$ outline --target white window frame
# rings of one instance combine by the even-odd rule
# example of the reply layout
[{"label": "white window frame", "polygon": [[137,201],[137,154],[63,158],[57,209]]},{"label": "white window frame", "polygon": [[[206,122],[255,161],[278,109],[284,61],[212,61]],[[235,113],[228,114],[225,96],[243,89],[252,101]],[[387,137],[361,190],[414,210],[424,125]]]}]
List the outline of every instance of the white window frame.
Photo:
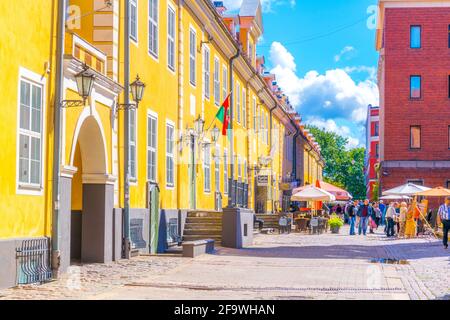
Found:
[{"label": "white window frame", "polygon": [[[46,110],[46,78],[42,78],[42,76],[20,66],[19,71],[19,77],[17,91],[18,94],[17,99],[17,116],[16,149],[16,194],[35,195],[43,195],[44,188],[45,166],[45,159],[44,155],[46,146],[45,142],[46,130],[45,122]],[[37,133],[30,130],[21,129],[20,126],[21,91],[21,82],[24,81],[41,88],[41,110],[40,127],[41,131],[40,136],[41,141],[40,146],[40,182],[37,184],[20,182],[20,174],[19,170],[20,156],[20,134],[37,137]],[[30,111],[30,122],[31,120],[31,109]],[[30,90],[30,100],[32,94]]]},{"label": "white window frame", "polygon": [[215,149],[214,159],[214,163],[215,167],[214,168],[215,190],[216,192],[220,192],[220,150],[218,146],[216,146]]},{"label": "white window frame", "polygon": [[196,50],[197,36],[196,31],[191,25],[189,33],[189,80],[191,85],[195,87],[196,87]]},{"label": "white window frame", "polygon": [[[167,119],[166,120],[166,173],[166,187],[170,189],[170,188],[174,188],[175,184],[175,126],[174,122]],[[169,160],[173,161],[172,162],[172,181],[169,181],[169,169],[167,165]],[[168,132],[169,128],[172,130],[172,139],[170,142],[169,139]],[[173,143],[172,144],[172,150],[169,150],[169,142]]]},{"label": "white window frame", "polygon": [[[147,129],[146,154],[147,162],[146,160],[147,168],[147,181],[153,182],[157,182],[158,166],[158,114],[152,111],[148,110],[147,113],[147,119],[146,123]],[[156,127],[155,130],[155,146],[151,146],[150,143],[148,136],[149,138],[149,119],[151,119],[155,120]],[[150,165],[149,152],[154,152],[154,160],[155,158],[154,167],[154,177],[151,178],[151,173],[149,169]]]},{"label": "white window frame", "polygon": [[257,106],[256,99],[254,96],[252,100],[253,104],[253,129],[256,133],[257,129]]},{"label": "white window frame", "polygon": [[[130,38],[136,45],[138,42],[138,25],[139,27],[138,18],[138,0],[130,0],[129,4],[130,4],[129,12],[130,16],[130,22],[129,20],[130,26]],[[133,33],[132,13],[132,12],[132,7],[134,7],[136,13],[134,27],[135,31],[135,35],[131,34]]]},{"label": "white window frame", "polygon": [[246,105],[246,90],[244,87],[242,90],[242,124],[244,128],[247,126],[247,121],[246,116],[247,118]]},{"label": "white window frame", "polygon": [[238,182],[242,182],[242,171],[241,158],[238,154],[237,159],[238,164],[237,168],[238,172],[237,173],[238,178]]},{"label": "white window frame", "polygon": [[210,193],[211,191],[211,150],[210,145],[211,144],[207,143],[204,145],[203,156],[203,167],[204,179],[203,184],[205,194],[206,193]]},{"label": "white window frame", "polygon": [[[148,51],[150,55],[156,59],[158,59],[159,53],[159,0],[149,0],[148,3]],[[156,12],[151,11],[153,8],[152,3],[156,2]],[[150,41],[152,40],[156,37],[156,41]],[[156,13],[156,18],[152,15]],[[156,47],[153,47],[153,42]],[[154,29],[156,30],[154,33]]]},{"label": "white window frame", "polygon": [[[175,72],[176,58],[176,11],[174,7],[169,3],[168,2],[167,17],[167,65],[170,71],[171,71]],[[171,27],[170,24],[170,15],[173,14],[173,36],[170,32]],[[173,61],[173,65],[171,65],[171,55],[172,53]],[[172,43],[172,47],[171,49],[171,45]]]},{"label": "white window frame", "polygon": [[228,183],[229,178],[228,171],[228,153],[227,149],[224,149],[224,171],[223,169],[224,175],[224,194],[227,195],[228,195],[229,188]]},{"label": "white window frame", "polygon": [[227,67],[223,65],[222,70],[222,74],[223,82],[222,86],[223,100],[225,100],[228,95],[228,71]]},{"label": "white window frame", "polygon": [[243,170],[244,170],[243,174],[244,174],[243,178],[243,182],[246,183],[248,182],[248,175],[247,160],[248,159],[244,158]]},{"label": "white window frame", "polygon": [[204,89],[203,87],[204,92],[204,96],[206,100],[210,100],[210,94],[211,94],[210,90],[210,86],[211,82],[210,83],[211,75],[210,51],[209,47],[205,45],[203,52],[203,77]]},{"label": "white window frame", "polygon": [[[137,140],[138,138],[138,131],[137,127],[138,123],[137,116],[138,118],[137,110],[135,109],[130,109],[129,126],[130,130],[131,128],[131,114],[135,113],[134,114],[134,141],[132,141],[131,137],[132,137],[130,133],[129,138],[129,156],[130,176],[130,180],[133,184],[137,182],[138,172],[138,150],[137,152],[138,144]],[[132,172],[131,167],[131,162],[132,154],[131,150],[134,145],[134,164],[135,168],[134,172]],[[130,132],[131,134],[131,129]]]},{"label": "white window frame", "polygon": [[236,98],[236,102],[237,118],[237,122],[240,123],[241,123],[241,102],[240,104],[241,96],[241,90],[239,82],[236,81],[236,95],[235,93]]},{"label": "white window frame", "polygon": [[218,57],[215,57],[214,60],[214,86],[213,84],[214,93],[213,91],[214,97],[214,102],[216,106],[219,106],[220,104],[220,62]]}]

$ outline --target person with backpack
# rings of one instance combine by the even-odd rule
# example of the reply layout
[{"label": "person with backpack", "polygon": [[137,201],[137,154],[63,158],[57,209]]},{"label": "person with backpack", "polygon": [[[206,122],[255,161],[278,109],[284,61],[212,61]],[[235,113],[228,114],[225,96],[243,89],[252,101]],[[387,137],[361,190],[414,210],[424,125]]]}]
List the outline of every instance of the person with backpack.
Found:
[{"label": "person with backpack", "polygon": [[362,205],[358,208],[357,214],[360,218],[358,229],[358,234],[361,235],[361,232],[365,237],[369,219],[373,214],[373,209],[371,205],[370,204],[368,199],[366,199]]},{"label": "person with backpack", "polygon": [[347,214],[349,219],[350,229],[350,235],[355,235],[355,225],[356,215],[358,204],[358,203],[359,202],[355,201],[354,202],[348,205],[347,208]]}]

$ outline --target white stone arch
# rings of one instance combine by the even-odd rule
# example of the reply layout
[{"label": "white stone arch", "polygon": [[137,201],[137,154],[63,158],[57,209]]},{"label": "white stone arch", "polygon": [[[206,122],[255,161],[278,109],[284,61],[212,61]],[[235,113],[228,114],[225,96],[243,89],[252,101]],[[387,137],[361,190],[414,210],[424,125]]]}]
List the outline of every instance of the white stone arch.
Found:
[{"label": "white stone arch", "polygon": [[101,120],[96,110],[88,106],[84,108],[78,119],[73,138],[70,159],[70,166],[74,166],[74,160],[77,142],[80,144],[83,169],[82,175],[108,175],[108,156],[105,135]]}]

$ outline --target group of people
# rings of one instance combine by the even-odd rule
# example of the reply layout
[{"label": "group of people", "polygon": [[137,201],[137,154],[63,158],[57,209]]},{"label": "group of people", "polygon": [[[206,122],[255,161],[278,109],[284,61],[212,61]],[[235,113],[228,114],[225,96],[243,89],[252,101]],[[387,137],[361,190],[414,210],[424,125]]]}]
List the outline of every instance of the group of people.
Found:
[{"label": "group of people", "polygon": [[[338,205],[332,209],[336,214],[341,216],[350,226],[350,235],[356,235],[355,229],[357,228],[359,235],[366,235],[368,228],[370,233],[373,233],[380,225],[384,226],[384,232],[387,237],[410,238],[416,237],[419,233],[424,230],[423,219],[419,210],[416,206],[409,205],[405,202],[392,202],[387,205],[382,201],[370,203],[367,199],[364,201],[354,201],[350,202],[344,207]],[[444,248],[448,249],[448,233],[450,230],[450,197],[446,199],[444,204],[439,207],[438,216],[443,226],[443,240]]]},{"label": "group of people", "polygon": [[355,229],[357,228],[359,235],[364,234],[362,235],[367,235],[367,229],[369,229],[369,233],[373,233],[380,225],[384,224],[383,217],[383,213],[385,209],[383,202],[377,203],[370,203],[367,199],[364,201],[355,201],[348,203],[345,207],[340,209],[336,208],[336,214],[343,216],[345,220],[349,223],[350,227],[350,235],[355,235],[356,233]]}]

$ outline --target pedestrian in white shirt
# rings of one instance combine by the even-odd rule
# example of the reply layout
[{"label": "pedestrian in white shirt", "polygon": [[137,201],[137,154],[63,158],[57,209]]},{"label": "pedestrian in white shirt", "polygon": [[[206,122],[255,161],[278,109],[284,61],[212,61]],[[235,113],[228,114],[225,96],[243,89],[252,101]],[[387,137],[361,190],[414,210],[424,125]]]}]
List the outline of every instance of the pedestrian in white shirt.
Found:
[{"label": "pedestrian in white shirt", "polygon": [[438,213],[439,218],[440,217],[443,227],[443,244],[445,249],[449,248],[448,247],[448,233],[450,229],[450,197],[447,197],[444,204],[440,206]]}]

